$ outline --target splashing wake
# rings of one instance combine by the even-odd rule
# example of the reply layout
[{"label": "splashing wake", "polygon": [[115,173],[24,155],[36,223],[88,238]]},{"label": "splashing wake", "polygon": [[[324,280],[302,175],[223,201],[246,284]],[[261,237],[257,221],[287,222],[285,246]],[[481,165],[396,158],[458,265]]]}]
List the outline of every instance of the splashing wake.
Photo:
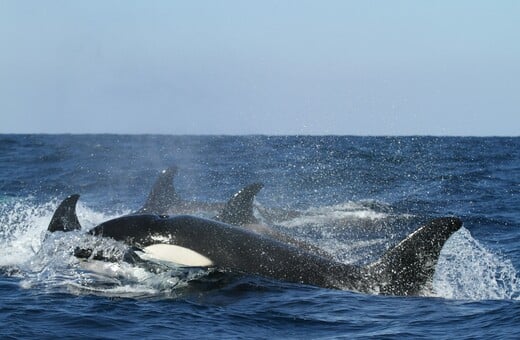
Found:
[{"label": "splashing wake", "polygon": [[[57,233],[50,235],[46,232],[47,226],[58,203],[57,199],[38,205],[28,198],[2,201],[0,207],[0,265],[4,274],[19,277],[21,288],[49,291],[64,291],[76,294],[93,294],[128,297],[176,296],[190,281],[208,275],[207,271],[188,271],[177,268],[154,273],[124,262],[97,263],[85,263],[72,255],[75,247],[80,244],[112,253],[116,257],[122,257],[127,247],[113,240],[96,238],[81,232]],[[433,296],[451,299],[485,300],[490,299],[520,299],[520,285],[517,272],[511,261],[489,251],[470,235],[468,229],[462,228],[446,243],[439,259],[433,285]],[[305,218],[305,225],[323,225],[329,222],[331,217],[371,221],[387,218],[388,214],[372,210],[364,205],[357,207],[350,202],[345,205],[308,209],[299,219]],[[366,249],[381,245],[388,240],[378,237],[358,241],[347,245],[333,235],[339,233],[348,234],[348,230],[322,230],[321,246],[335,253],[344,253],[357,260],[356,253],[362,253]],[[80,203],[78,207],[78,215],[84,226],[91,227],[103,221],[125,213],[108,215],[95,211]],[[293,219],[286,228],[292,229]]]}]

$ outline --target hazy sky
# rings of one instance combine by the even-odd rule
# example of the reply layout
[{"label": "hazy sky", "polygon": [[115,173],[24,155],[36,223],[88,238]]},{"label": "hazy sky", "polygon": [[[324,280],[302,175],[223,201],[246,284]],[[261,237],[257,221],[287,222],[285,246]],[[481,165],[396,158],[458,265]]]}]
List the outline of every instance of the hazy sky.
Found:
[{"label": "hazy sky", "polygon": [[99,133],[235,134],[456,135],[520,135],[520,1],[418,1],[301,1],[209,1],[68,1],[0,1],[0,133]]}]

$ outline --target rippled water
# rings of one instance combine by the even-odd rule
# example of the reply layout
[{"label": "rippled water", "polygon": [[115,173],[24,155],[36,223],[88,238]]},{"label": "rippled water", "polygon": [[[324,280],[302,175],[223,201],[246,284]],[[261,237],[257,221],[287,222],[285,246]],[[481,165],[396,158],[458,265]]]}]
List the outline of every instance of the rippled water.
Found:
[{"label": "rippled water", "polygon": [[[160,338],[165,337],[321,338],[358,336],[431,338],[518,337],[520,319],[518,273],[520,266],[520,138],[346,137],[228,137],[16,135],[2,135],[0,139],[0,300],[1,335],[15,337],[49,337],[64,336],[120,338],[124,336]],[[142,205],[159,171],[173,164],[178,165],[179,173],[174,182],[178,193],[187,199],[221,203],[246,184],[259,181],[265,184],[255,203],[257,215],[282,208],[298,213],[277,218],[276,228],[328,251],[338,260],[347,263],[369,263],[411,232],[422,222],[434,217],[452,215],[460,217],[465,225],[445,245],[438,263],[432,290],[417,297],[391,297],[332,290],[245,276],[221,277],[205,270],[172,270],[154,274],[125,263],[104,263],[94,270],[71,255],[77,244],[89,244],[117,255],[125,251],[125,246],[109,239],[100,240],[80,232],[48,235],[46,228],[59,201],[71,193],[81,193],[77,214],[85,230],[105,220],[135,211]]]}]

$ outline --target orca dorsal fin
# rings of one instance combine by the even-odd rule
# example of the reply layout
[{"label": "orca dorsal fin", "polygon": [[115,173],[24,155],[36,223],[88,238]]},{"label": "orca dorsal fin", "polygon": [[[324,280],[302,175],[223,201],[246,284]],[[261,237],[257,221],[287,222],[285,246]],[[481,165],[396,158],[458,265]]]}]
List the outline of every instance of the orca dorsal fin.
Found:
[{"label": "orca dorsal fin", "polygon": [[144,206],[136,213],[163,214],[167,214],[170,207],[180,204],[181,200],[176,191],[173,185],[173,179],[177,172],[177,166],[172,166],[161,171],[150,192]]},{"label": "orca dorsal fin", "polygon": [[215,217],[216,220],[233,225],[241,225],[253,223],[256,223],[257,221],[253,213],[253,202],[256,195],[264,186],[262,183],[254,183],[245,187],[233,195],[231,199],[226,204],[220,214]]},{"label": "orca dorsal fin", "polygon": [[445,243],[452,234],[461,228],[463,222],[459,219],[454,217],[444,217],[432,220],[422,226],[393,248],[388,251],[376,262],[365,267],[366,274],[370,277],[371,281],[378,283],[372,288],[381,294],[396,295],[417,295],[431,284],[436,265],[442,248]]},{"label": "orca dorsal fin", "polygon": [[68,196],[66,199],[65,198],[56,210],[50,222],[48,229],[49,232],[61,231],[65,232],[77,230],[81,229],[81,226],[77,217],[76,210],[76,205],[80,195],[76,194]]}]

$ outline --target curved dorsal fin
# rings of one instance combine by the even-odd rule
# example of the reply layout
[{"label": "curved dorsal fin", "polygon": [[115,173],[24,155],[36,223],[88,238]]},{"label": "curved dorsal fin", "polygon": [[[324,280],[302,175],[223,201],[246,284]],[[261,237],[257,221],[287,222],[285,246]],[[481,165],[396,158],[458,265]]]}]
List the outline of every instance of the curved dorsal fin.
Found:
[{"label": "curved dorsal fin", "polygon": [[256,223],[257,221],[253,214],[253,203],[255,195],[265,186],[261,183],[254,183],[245,187],[233,195],[231,199],[226,204],[221,213],[215,217],[216,220],[233,225],[241,225],[253,223]]},{"label": "curved dorsal fin", "polygon": [[167,214],[170,207],[173,206],[178,205],[181,200],[175,190],[173,183],[173,179],[177,172],[177,166],[172,166],[161,171],[150,192],[144,205],[137,213]]},{"label": "curved dorsal fin", "polygon": [[50,222],[48,229],[49,232],[61,231],[65,232],[77,230],[81,229],[81,226],[77,217],[76,212],[76,205],[78,200],[80,196],[77,194],[69,196],[59,205],[54,214]]},{"label": "curved dorsal fin", "polygon": [[431,283],[442,247],[451,235],[462,227],[462,221],[455,217],[444,217],[434,219],[422,226],[393,248],[388,251],[376,262],[366,267],[367,274],[379,283],[377,289],[381,294],[400,295],[416,295],[429,284]]}]

